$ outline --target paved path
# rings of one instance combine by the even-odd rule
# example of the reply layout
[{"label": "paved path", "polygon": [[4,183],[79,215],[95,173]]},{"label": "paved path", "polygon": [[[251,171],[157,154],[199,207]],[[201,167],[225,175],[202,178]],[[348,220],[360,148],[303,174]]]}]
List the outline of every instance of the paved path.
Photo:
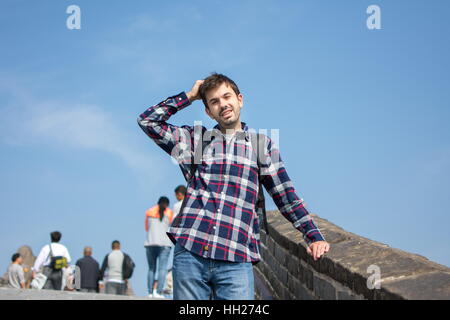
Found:
[{"label": "paved path", "polygon": [[43,290],[37,290],[31,289],[25,290],[0,287],[0,300],[165,300],[163,299],[149,298],[145,297],[129,296],[125,296],[106,294],[86,293],[65,291]]}]

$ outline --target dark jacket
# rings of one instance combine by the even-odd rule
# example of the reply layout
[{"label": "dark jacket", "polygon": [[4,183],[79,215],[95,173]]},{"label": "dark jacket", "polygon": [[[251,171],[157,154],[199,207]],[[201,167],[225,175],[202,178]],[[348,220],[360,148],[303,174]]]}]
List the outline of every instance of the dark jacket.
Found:
[{"label": "dark jacket", "polygon": [[76,262],[76,266],[80,267],[80,285],[82,289],[94,289],[98,290],[98,282],[100,278],[100,272],[99,263],[95,259],[90,256],[85,256]]}]

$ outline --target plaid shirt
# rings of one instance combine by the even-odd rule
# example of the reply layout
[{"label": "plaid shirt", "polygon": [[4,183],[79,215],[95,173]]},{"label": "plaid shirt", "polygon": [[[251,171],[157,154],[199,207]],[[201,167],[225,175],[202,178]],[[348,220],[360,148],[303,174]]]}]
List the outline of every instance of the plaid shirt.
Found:
[{"label": "plaid shirt", "polygon": [[[250,262],[255,263],[261,259],[259,248],[260,241],[258,217],[255,212],[255,205],[258,194],[258,164],[252,152],[252,146],[249,127],[242,121],[242,131],[237,131],[227,138],[220,131],[218,125],[209,131],[201,125],[187,126],[176,126],[165,122],[174,114],[192,104],[184,91],[149,108],[138,117],[138,123],[142,130],[176,161],[180,167],[185,178],[188,182],[185,207],[174,220],[167,233],[173,242],[178,242],[187,250],[202,257],[235,262]],[[301,232],[307,244],[325,239],[304,206],[303,199],[299,199],[279,155],[279,150],[268,136],[264,135],[264,161],[260,161],[260,169],[263,176],[262,182],[283,216],[291,222],[295,228]],[[194,150],[201,146],[200,139],[210,135],[211,141],[203,151],[203,156],[191,180],[191,167]]]}]

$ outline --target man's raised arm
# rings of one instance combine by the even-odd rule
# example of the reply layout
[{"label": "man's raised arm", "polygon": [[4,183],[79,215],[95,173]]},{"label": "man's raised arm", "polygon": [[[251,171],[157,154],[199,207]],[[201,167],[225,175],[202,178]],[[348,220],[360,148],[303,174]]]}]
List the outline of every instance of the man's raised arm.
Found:
[{"label": "man's raised arm", "polygon": [[[191,90],[187,93],[183,91],[177,95],[169,97],[165,100],[157,104],[152,106],[146,110],[138,117],[137,121],[142,130],[164,150],[170,155],[174,155],[173,151],[174,147],[178,145],[183,141],[187,144],[190,144],[191,134],[193,129],[189,126],[177,126],[167,123],[167,121],[172,115],[190,105],[194,100],[198,100],[198,88],[204,80],[197,80]],[[184,146],[179,146],[181,149],[189,147],[186,145]]]}]

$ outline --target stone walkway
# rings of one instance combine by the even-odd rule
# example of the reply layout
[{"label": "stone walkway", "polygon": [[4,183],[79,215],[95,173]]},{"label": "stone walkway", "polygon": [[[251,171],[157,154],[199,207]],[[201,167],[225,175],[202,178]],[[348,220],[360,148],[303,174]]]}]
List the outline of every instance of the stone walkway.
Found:
[{"label": "stone walkway", "polygon": [[31,289],[25,290],[0,287],[0,300],[166,300],[164,299],[150,298],[146,297],[130,296],[125,296],[106,294],[86,293],[66,291],[42,290],[35,290]]}]

